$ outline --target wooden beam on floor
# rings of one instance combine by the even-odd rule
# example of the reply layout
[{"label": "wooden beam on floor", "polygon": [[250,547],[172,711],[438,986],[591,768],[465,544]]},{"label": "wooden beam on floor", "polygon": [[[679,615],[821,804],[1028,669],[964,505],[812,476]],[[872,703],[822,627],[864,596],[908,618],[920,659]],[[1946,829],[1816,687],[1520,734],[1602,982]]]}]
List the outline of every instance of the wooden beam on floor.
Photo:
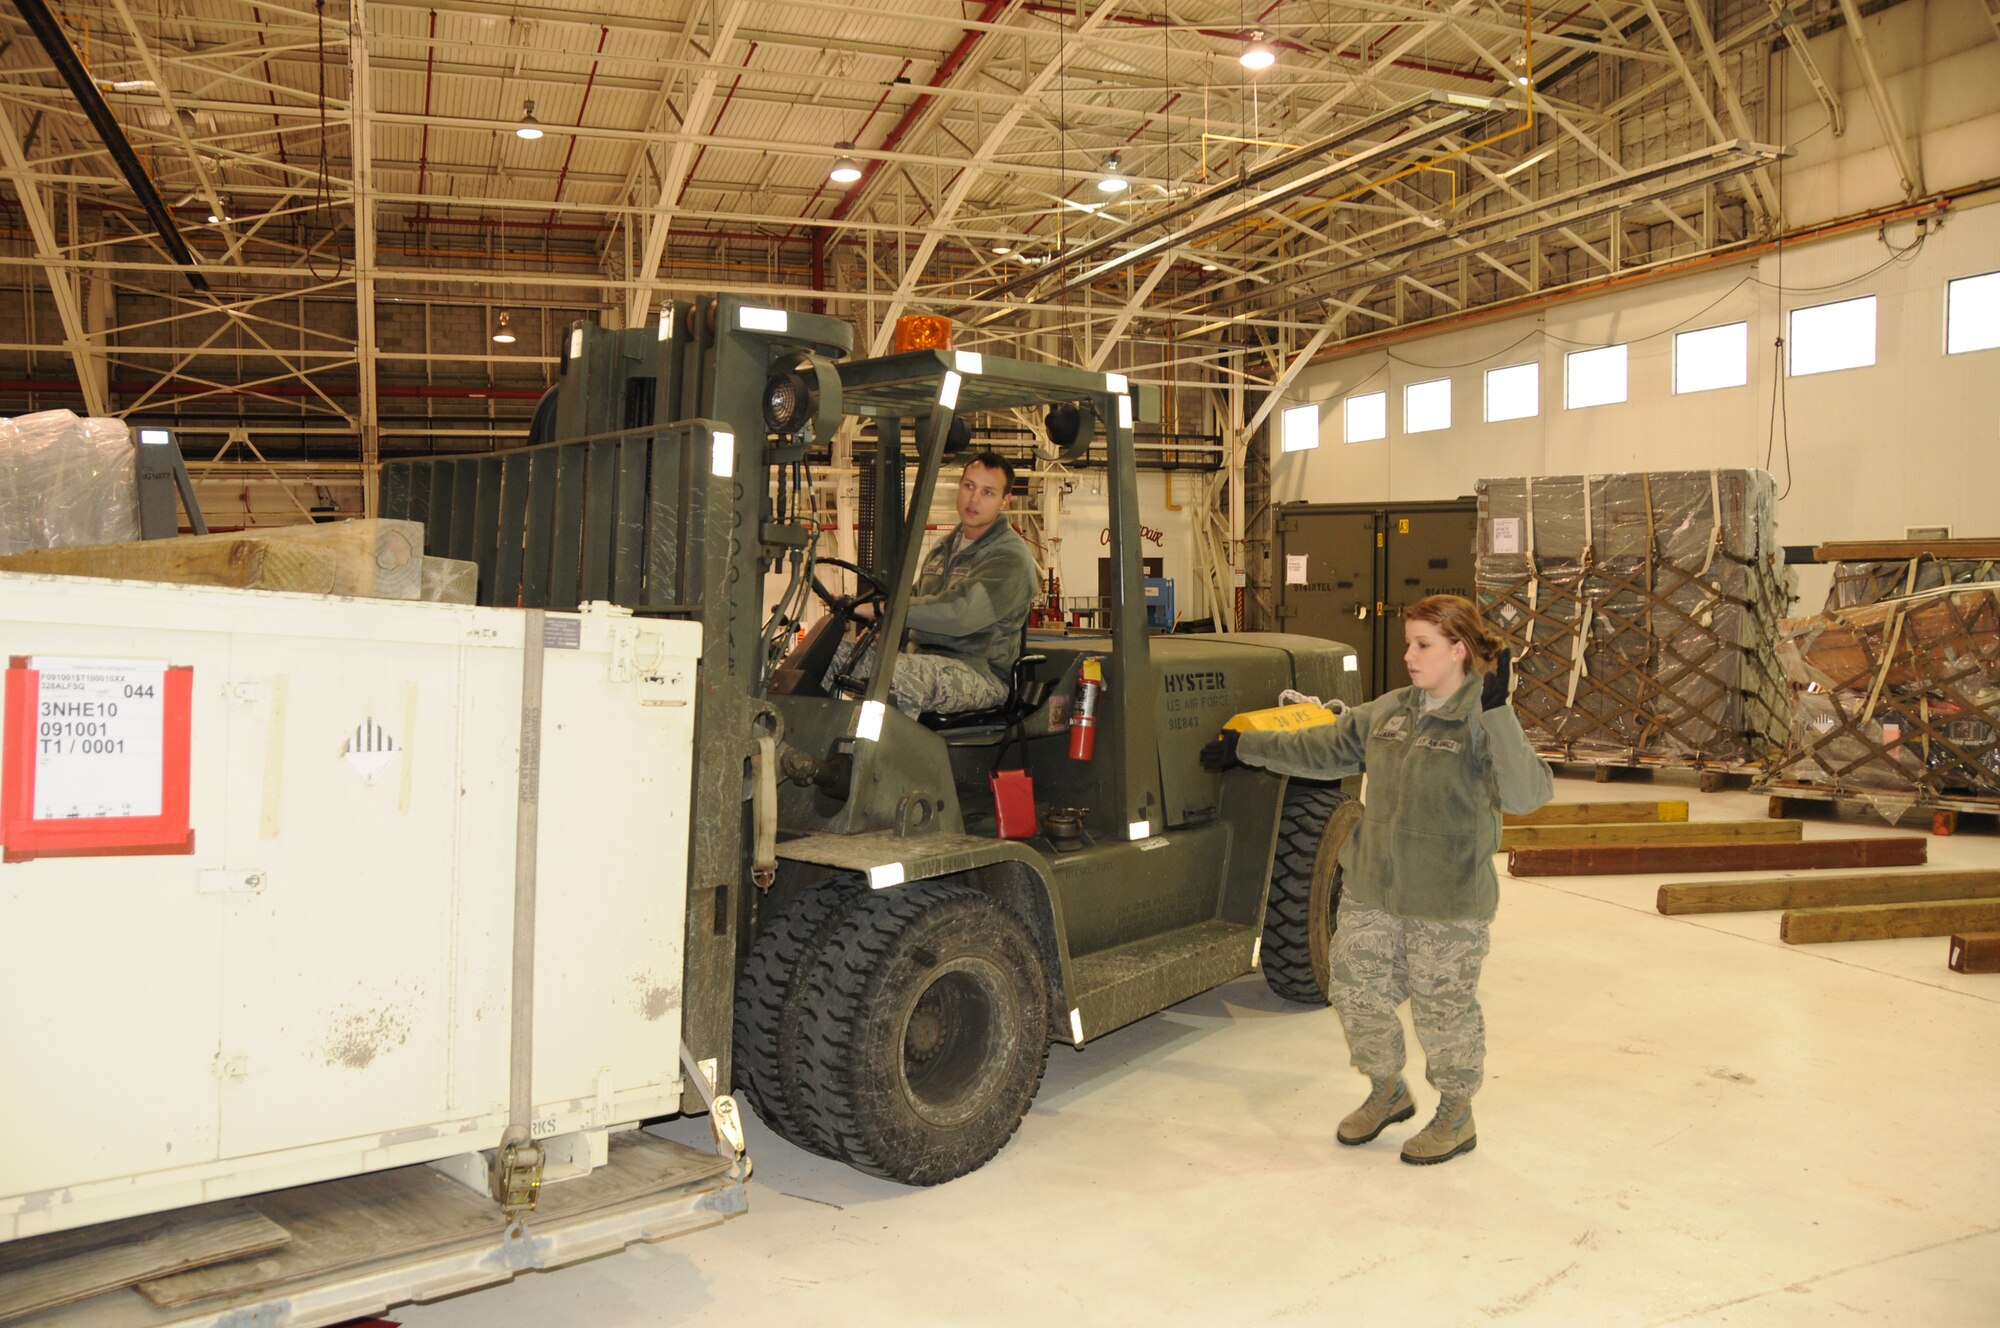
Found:
[{"label": "wooden beam on floor", "polygon": [[1607,801],[1603,802],[1552,802],[1532,813],[1505,816],[1504,823],[1508,828],[1530,826],[1686,822],[1689,818],[1689,804],[1685,801]]},{"label": "wooden beam on floor", "polygon": [[1796,842],[1802,838],[1802,822],[1795,820],[1683,822],[1530,826],[1503,829],[1501,849],[1572,846],[1627,845],[1706,844],[1754,842]]},{"label": "wooden beam on floor", "polygon": [[1507,871],[1516,876],[1616,875],[1620,874],[1876,867],[1921,865],[1927,861],[1928,839],[1920,837],[1815,840],[1802,842],[1533,848],[1511,850]]},{"label": "wooden beam on floor", "polygon": [[1669,884],[1659,887],[1657,910],[1666,915],[1799,909],[1938,900],[2000,898],[2000,871],[1968,870],[1909,873],[1861,873]]},{"label": "wooden beam on floor", "polygon": [[1948,951],[1948,966],[1952,971],[1969,974],[2000,973],[2000,932],[1972,932],[1951,935]]},{"label": "wooden beam on floor", "polygon": [[1984,538],[1828,542],[1814,547],[1814,560],[1820,562],[1857,561],[1899,561],[1926,554],[1938,559],[1985,559],[2000,558],[2000,539]]},{"label": "wooden beam on floor", "polygon": [[1959,932],[2000,928],[2000,900],[1974,900],[1870,905],[1788,911],[1781,916],[1780,937],[1785,943],[1800,944],[1949,935]]}]

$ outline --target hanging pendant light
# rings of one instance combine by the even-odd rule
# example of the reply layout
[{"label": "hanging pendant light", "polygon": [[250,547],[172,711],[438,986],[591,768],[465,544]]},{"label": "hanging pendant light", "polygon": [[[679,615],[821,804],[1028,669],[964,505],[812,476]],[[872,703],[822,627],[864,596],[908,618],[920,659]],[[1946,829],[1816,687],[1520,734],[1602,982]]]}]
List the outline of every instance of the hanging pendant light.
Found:
[{"label": "hanging pendant light", "polygon": [[514,344],[517,340],[510,328],[510,314],[503,311],[498,314],[496,328],[491,338],[493,342],[501,344]]},{"label": "hanging pendant light", "polygon": [[1259,71],[1271,67],[1276,61],[1276,53],[1266,40],[1266,33],[1261,29],[1251,32],[1251,44],[1239,55],[1239,62],[1246,70]]},{"label": "hanging pendant light", "polygon": [[524,111],[523,116],[515,131],[518,138],[531,141],[541,138],[544,132],[539,122],[533,114],[535,102],[530,98],[524,102]]},{"label": "hanging pendant light", "polygon": [[1108,194],[1116,194],[1124,192],[1128,187],[1128,182],[1122,177],[1120,157],[1115,153],[1106,159],[1103,165],[1104,176],[1096,183],[1099,191]]},{"label": "hanging pendant light", "polygon": [[828,178],[838,184],[847,185],[857,182],[863,174],[861,167],[847,154],[853,150],[854,144],[850,141],[844,141],[835,145],[840,154],[829,169]]}]

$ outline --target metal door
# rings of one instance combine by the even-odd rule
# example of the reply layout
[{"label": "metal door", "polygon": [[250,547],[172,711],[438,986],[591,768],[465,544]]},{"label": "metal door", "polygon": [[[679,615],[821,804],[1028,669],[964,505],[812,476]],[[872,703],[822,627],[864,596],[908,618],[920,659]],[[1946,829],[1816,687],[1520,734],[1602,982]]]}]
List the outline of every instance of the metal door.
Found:
[{"label": "metal door", "polygon": [[[1389,625],[1400,621],[1402,609],[1431,594],[1455,594],[1476,601],[1474,561],[1477,521],[1474,505],[1421,504],[1402,508],[1388,507],[1383,515],[1383,573],[1379,598],[1382,620]],[[1384,628],[1379,676],[1381,684],[1368,695],[1408,686],[1411,680],[1402,660],[1403,645],[1400,630],[1393,625]]]},{"label": "metal door", "polygon": [[1377,694],[1375,667],[1378,654],[1375,572],[1379,534],[1377,516],[1372,512],[1318,510],[1280,514],[1277,523],[1277,564],[1274,571],[1279,593],[1279,629],[1336,641],[1352,646],[1362,675],[1364,697]]}]

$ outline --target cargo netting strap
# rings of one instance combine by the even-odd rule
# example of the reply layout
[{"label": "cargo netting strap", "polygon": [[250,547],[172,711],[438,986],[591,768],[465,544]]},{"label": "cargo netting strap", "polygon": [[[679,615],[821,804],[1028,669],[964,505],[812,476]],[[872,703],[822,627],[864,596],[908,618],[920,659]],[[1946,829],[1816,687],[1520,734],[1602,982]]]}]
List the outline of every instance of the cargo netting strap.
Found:
[{"label": "cargo netting strap", "polygon": [[[1787,728],[1782,678],[1774,657],[1716,628],[1718,609],[1775,624],[1784,608],[1752,564],[1724,549],[1708,560],[1708,572],[1653,556],[1567,560],[1533,559],[1523,574],[1482,584],[1483,611],[1489,621],[1509,621],[1517,655],[1515,707],[1536,746],[1561,758],[1610,759],[1653,757],[1724,763],[1750,762],[1782,745]],[[1749,590],[1731,595],[1722,583],[1726,575],[1744,581]]]},{"label": "cargo netting strap", "polygon": [[1826,613],[1789,624],[1784,649],[1795,682],[1802,684],[1787,748],[1771,769],[1772,782],[1820,786],[1869,798],[1891,793],[1921,801],[1987,799],[2000,811],[2000,581],[1943,586],[1905,598]]},{"label": "cargo netting strap", "polygon": [[1697,573],[1698,577],[1707,575],[1718,553],[1723,547],[1725,536],[1722,513],[1719,470],[1711,469],[1709,473],[1712,529],[1706,557]]},{"label": "cargo netting strap", "polygon": [[[1583,601],[1581,619],[1573,638],[1565,708],[1574,708],[1579,683],[1588,675],[1587,649],[1596,602],[1587,596]],[[1590,479],[1586,477],[1582,487],[1583,520],[1582,571],[1585,582],[1589,580],[1594,560],[1594,517]],[[1647,561],[1652,561],[1650,548]]]},{"label": "cargo netting strap", "polygon": [[509,1096],[508,1123],[495,1154],[492,1173],[493,1195],[511,1216],[535,1208],[542,1173],[540,1148],[533,1139],[533,1036],[538,844],[546,613],[536,608],[523,611],[523,664],[520,714],[514,902],[510,991]]},{"label": "cargo netting strap", "polygon": [[1535,533],[1534,481],[1531,476],[1524,481],[1525,500],[1524,545],[1525,559],[1528,572],[1527,620],[1524,635],[1524,650],[1533,644],[1534,630],[1539,604],[1539,579],[1536,573],[1537,567]]}]

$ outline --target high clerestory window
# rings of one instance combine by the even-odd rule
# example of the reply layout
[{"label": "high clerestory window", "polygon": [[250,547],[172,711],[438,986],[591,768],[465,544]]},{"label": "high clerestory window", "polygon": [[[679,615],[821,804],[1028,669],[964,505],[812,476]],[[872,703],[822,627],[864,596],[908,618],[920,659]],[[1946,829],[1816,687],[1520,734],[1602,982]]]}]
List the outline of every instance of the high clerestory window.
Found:
[{"label": "high clerestory window", "polygon": [[2000,347],[2000,271],[1950,280],[1947,284],[1946,302],[1947,312],[1946,354],[1958,354]]},{"label": "high clerestory window", "polygon": [[1485,418],[1488,423],[1535,417],[1539,412],[1539,364],[1530,363],[1491,369],[1485,373]]},{"label": "high clerestory window", "polygon": [[1312,403],[1285,408],[1281,416],[1281,452],[1291,452],[1317,448],[1319,444],[1319,405]]},{"label": "high clerestory window", "polygon": [[1792,376],[1805,376],[1873,365],[1876,361],[1876,296],[1871,296],[1796,309],[1790,313],[1788,328],[1789,371]]},{"label": "high clerestory window", "polygon": [[1451,379],[1445,378],[1410,384],[1405,389],[1404,433],[1413,434],[1449,429],[1451,422]]},{"label": "high clerestory window", "polygon": [[1747,385],[1748,322],[1734,323],[1678,333],[1674,341],[1674,390],[1676,394],[1687,394]]},{"label": "high clerestory window", "polygon": [[1570,410],[1624,402],[1628,397],[1627,364],[1628,348],[1624,343],[1610,346],[1570,352],[1566,357],[1566,405]]},{"label": "high clerestory window", "polygon": [[1349,396],[1344,403],[1344,441],[1349,444],[1379,440],[1386,438],[1386,391]]}]

